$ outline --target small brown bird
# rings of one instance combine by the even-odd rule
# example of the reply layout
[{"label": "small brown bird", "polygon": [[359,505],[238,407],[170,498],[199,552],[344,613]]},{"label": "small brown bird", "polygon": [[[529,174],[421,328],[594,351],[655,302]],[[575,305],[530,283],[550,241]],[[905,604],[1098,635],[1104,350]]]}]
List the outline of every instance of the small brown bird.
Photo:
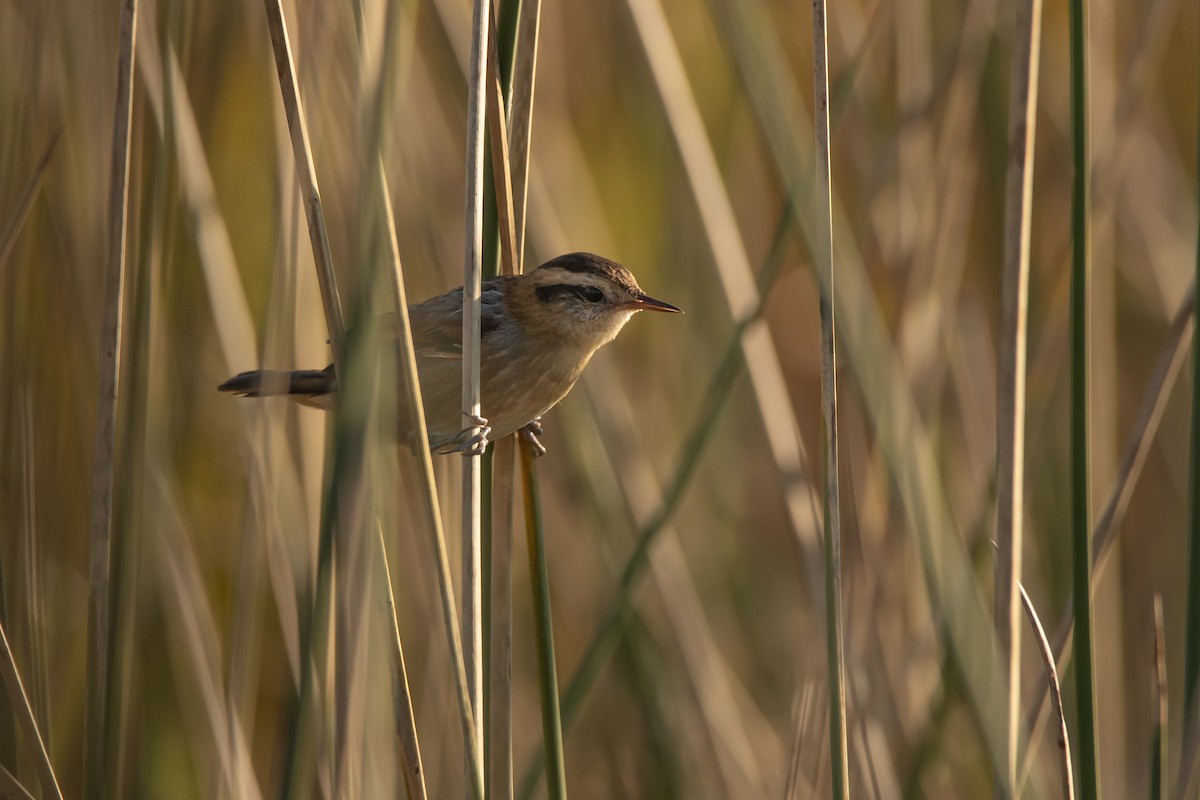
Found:
[{"label": "small brown bird", "polygon": [[[494,277],[483,282],[481,302],[481,409],[487,419],[470,419],[475,426],[464,429],[461,408],[461,379],[463,294],[462,287],[409,307],[430,446],[437,453],[481,453],[490,439],[522,431],[539,454],[546,452],[537,440],[541,417],[567,395],[596,350],[613,339],[636,310],[680,312],[675,306],[646,296],[626,267],[588,252],[562,255],[523,275]],[[337,382],[332,364],[324,370],[276,371],[263,370],[240,373],[218,387],[220,391],[251,397],[286,394],[306,405],[331,410],[336,404]],[[400,439],[409,439],[411,433],[401,430]]]}]

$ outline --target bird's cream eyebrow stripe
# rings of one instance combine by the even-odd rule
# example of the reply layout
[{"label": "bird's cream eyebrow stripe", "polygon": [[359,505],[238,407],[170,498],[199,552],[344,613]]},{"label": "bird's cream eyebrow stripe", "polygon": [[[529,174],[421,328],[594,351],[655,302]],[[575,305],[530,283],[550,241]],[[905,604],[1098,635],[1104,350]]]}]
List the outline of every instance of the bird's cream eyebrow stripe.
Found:
[{"label": "bird's cream eyebrow stripe", "polygon": [[582,291],[595,285],[594,284],[582,282],[574,283],[564,283],[566,282],[540,286],[535,290],[538,297],[542,302],[547,302],[552,298],[560,294],[568,293],[583,297]]}]

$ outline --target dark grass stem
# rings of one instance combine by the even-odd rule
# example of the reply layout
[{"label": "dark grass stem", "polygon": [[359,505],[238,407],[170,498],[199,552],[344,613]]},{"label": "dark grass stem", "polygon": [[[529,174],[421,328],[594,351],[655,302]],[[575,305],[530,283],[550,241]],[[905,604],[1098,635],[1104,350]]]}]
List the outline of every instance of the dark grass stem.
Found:
[{"label": "dark grass stem", "polygon": [[841,580],[841,540],[837,421],[833,233],[832,228],[828,64],[825,0],[813,0],[814,78],[815,179],[817,184],[819,219],[814,227],[816,234],[812,249],[816,269],[822,276],[820,283],[820,353],[823,474],[823,508],[827,668],[829,685],[829,736],[832,797],[847,799],[849,795],[844,639]]},{"label": "dark grass stem", "polygon": [[100,337],[99,376],[91,504],[90,581],[84,747],[84,792],[87,797],[102,797],[106,791],[108,674],[110,629],[109,610],[111,594],[110,581],[118,390],[120,383],[124,287],[126,272],[126,235],[128,224],[129,172],[133,110],[133,75],[137,28],[137,0],[124,0],[121,8],[108,209],[107,245],[104,284],[105,297]]},{"label": "dark grass stem", "polygon": [[563,745],[563,720],[560,705],[550,600],[550,589],[539,490],[534,467],[535,454],[528,442],[523,442],[519,448],[520,453],[530,578],[533,603],[539,686],[542,701],[543,755],[547,773],[548,795],[551,800],[563,800],[567,797]]},{"label": "dark grass stem", "polygon": [[997,384],[997,485],[995,617],[1001,674],[998,688],[1006,692],[1005,786],[1016,787],[1021,706],[1020,683],[1020,618],[1018,588],[1020,584],[1023,540],[1025,416],[1030,231],[1041,28],[1042,0],[1023,0],[1017,4],[1008,129],[1008,159],[1005,191],[1004,236],[1001,323]]},{"label": "dark grass stem", "polygon": [[1097,800],[1100,791],[1096,715],[1092,588],[1092,544],[1090,518],[1090,474],[1088,436],[1089,408],[1088,393],[1090,348],[1088,332],[1089,242],[1089,156],[1087,118],[1087,0],[1070,0],[1070,57],[1073,167],[1071,209],[1072,253],[1070,304],[1071,348],[1071,506],[1073,597],[1075,606],[1075,656],[1074,665],[1078,734],[1078,774],[1080,795],[1083,800]]},{"label": "dark grass stem", "polygon": [[[1188,543],[1188,567],[1184,686],[1181,709],[1192,709],[1200,683],[1200,387],[1200,304],[1193,310],[1194,318],[1192,349],[1193,382],[1191,402]],[[1194,285],[1200,286],[1200,224],[1198,224],[1196,234]],[[1200,198],[1200,160],[1197,161],[1197,197]],[[1197,131],[1197,157],[1200,159],[1200,128]]]},{"label": "dark grass stem", "polygon": [[[1148,457],[1185,355],[1185,342],[1192,326],[1196,287],[1192,284],[1187,291],[1173,318],[1158,361],[1140,405],[1136,420],[1131,429],[1114,486],[1093,531],[1093,583],[1101,576],[1116,542],[1126,513]],[[1044,728],[1048,708],[1048,696],[1041,692],[1031,704],[1026,726],[1029,733],[1029,741],[1019,774],[1022,786],[1027,781],[1033,761],[1029,754],[1035,750]],[[1073,598],[1068,595],[1066,608],[1061,612],[1052,643],[1058,669],[1066,670],[1073,637],[1075,619]]]},{"label": "dark grass stem", "polygon": [[1168,734],[1168,698],[1164,614],[1161,594],[1156,593],[1154,597],[1153,620],[1154,637],[1151,704],[1152,735],[1150,759],[1150,800],[1167,800],[1166,779],[1169,761]]}]

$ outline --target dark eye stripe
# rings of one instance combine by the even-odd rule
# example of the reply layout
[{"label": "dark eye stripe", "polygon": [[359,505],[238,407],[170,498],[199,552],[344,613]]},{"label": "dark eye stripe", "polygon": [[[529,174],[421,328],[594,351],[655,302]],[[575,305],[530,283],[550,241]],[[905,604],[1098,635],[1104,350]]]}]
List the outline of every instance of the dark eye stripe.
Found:
[{"label": "dark eye stripe", "polygon": [[602,295],[598,299],[595,295],[596,287],[573,284],[552,284],[538,287],[536,293],[538,297],[543,303],[548,302],[554,298],[566,294],[570,294],[590,302],[598,302]]}]

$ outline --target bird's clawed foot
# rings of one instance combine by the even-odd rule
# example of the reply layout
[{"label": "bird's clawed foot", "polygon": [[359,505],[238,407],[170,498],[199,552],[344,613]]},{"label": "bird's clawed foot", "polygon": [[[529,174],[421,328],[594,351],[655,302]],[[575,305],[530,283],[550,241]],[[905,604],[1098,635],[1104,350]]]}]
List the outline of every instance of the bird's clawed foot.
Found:
[{"label": "bird's clawed foot", "polygon": [[488,444],[488,438],[492,431],[488,424],[488,420],[482,416],[465,414],[464,415],[470,424],[450,440],[449,444],[453,446],[442,451],[448,453],[460,453],[464,456],[478,456],[483,454]]},{"label": "bird's clawed foot", "polygon": [[545,446],[541,444],[539,438],[542,434],[543,430],[540,417],[533,420],[520,429],[519,434],[529,445],[535,457],[539,457],[544,456],[547,452]]}]

